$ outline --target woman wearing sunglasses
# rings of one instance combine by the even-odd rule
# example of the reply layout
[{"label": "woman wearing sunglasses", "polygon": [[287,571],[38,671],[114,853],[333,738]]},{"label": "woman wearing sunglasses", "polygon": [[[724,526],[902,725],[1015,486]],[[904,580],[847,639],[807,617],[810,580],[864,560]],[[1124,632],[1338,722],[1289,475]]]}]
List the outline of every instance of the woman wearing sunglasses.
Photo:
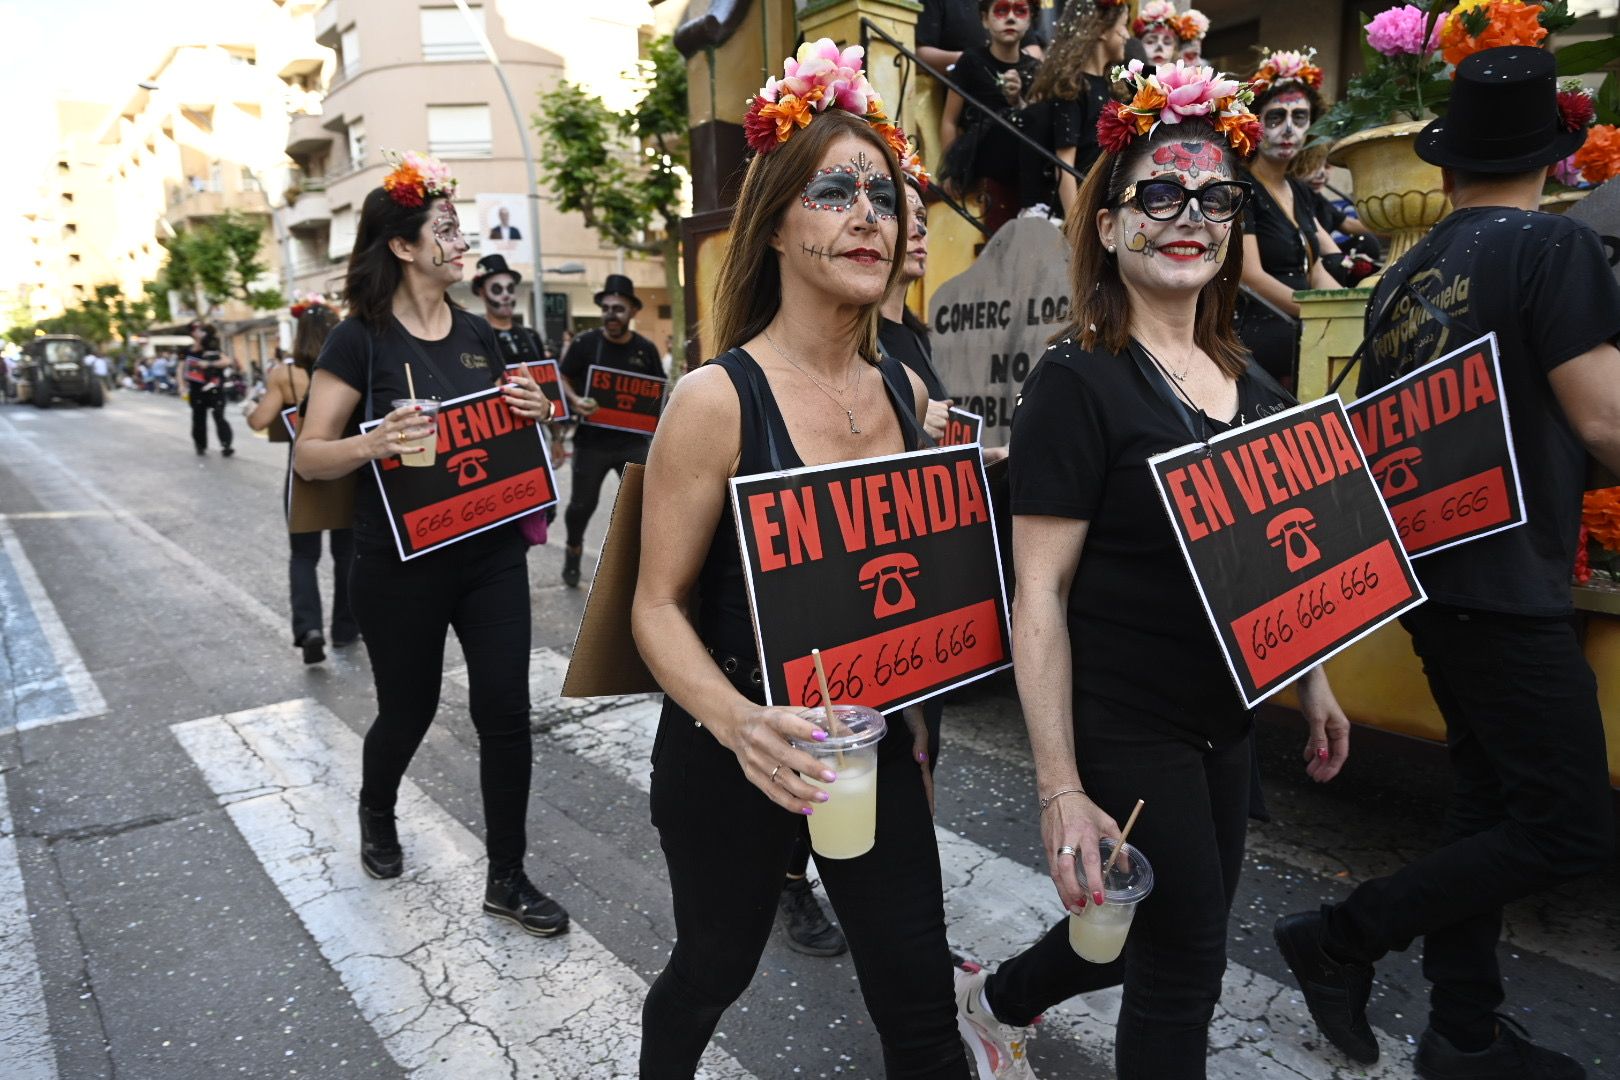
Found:
[{"label": "woman wearing sunglasses", "polygon": [[[1083,961],[1071,947],[1066,918],[1036,944],[994,971],[958,974],[958,1017],[986,1076],[1029,1076],[1017,1066],[1026,1027],[1044,1010],[1078,993],[1124,982],[1115,1046],[1117,1076],[1131,1080],[1194,1080],[1204,1077],[1207,1036],[1226,962],[1227,919],[1242,859],[1249,794],[1251,716],[1233,686],[1147,466],[1149,457],[1248,423],[1290,404],[1290,397],[1254,365],[1232,331],[1232,312],[1245,255],[1236,223],[1251,193],[1237,163],[1258,136],[1240,84],[1206,69],[1181,69],[1172,88],[1134,62],[1124,75],[1133,104],[1109,106],[1097,133],[1106,152],[1083,185],[1069,227],[1075,321],[1029,375],[1013,425],[1010,488],[1017,587],[1013,634],[1015,671],[1036,765],[1040,823],[1050,872],[1064,908],[1075,913],[1102,900],[1099,848],[1139,797],[1146,802],[1130,840],[1151,862],[1157,884],[1138,909],[1120,958],[1104,965]],[[1346,755],[1348,725],[1319,668],[1303,680],[1301,697],[1309,725],[1307,771],[1319,781],[1336,774]]]}]

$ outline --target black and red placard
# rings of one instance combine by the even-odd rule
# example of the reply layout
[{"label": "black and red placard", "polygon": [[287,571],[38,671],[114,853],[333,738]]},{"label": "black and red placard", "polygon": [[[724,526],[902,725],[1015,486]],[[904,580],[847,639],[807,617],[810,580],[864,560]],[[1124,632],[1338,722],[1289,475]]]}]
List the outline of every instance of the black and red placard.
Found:
[{"label": "black and red placard", "polygon": [[1357,444],[1342,403],[1332,396],[1301,405],[1196,444],[1150,458],[1149,465],[1221,647],[1245,704],[1251,706],[1425,599]]},{"label": "black and red placard", "polygon": [[733,502],[768,704],[818,706],[822,701],[810,653],[819,647],[835,703],[863,704],[888,713],[1011,666],[1011,648],[996,533],[978,446],[924,450],[900,455],[732,479]]},{"label": "black and red placard", "polygon": [[938,443],[943,446],[974,445],[980,444],[984,420],[980,415],[953,406],[949,408],[945,430]]},{"label": "black and red placard", "polygon": [[299,408],[296,404],[281,410],[279,416],[291,440],[296,440],[299,421]]},{"label": "black and red placard", "polygon": [[526,363],[508,364],[505,369],[508,373],[523,373],[535,380],[541,390],[552,403],[553,410],[551,418],[552,422],[564,422],[572,418],[562,387],[559,364],[556,360],[546,359]]},{"label": "black and red placard", "polygon": [[1523,524],[1526,519],[1502,382],[1496,334],[1491,333],[1419,368],[1348,406],[1348,412],[1359,444],[1392,515],[1406,551],[1415,558]]},{"label": "black and red placard", "polygon": [[663,378],[592,364],[587,369],[586,397],[594,399],[599,407],[589,415],[579,417],[582,424],[649,435],[653,434],[661,412],[666,382]]},{"label": "black and red placard", "polygon": [[[498,386],[443,403],[438,414],[438,439],[435,462],[429,466],[403,466],[398,456],[371,462],[401,559],[409,560],[555,504],[557,498],[547,439],[540,425],[510,411]],[[372,429],[380,420],[361,425],[363,431]]]}]

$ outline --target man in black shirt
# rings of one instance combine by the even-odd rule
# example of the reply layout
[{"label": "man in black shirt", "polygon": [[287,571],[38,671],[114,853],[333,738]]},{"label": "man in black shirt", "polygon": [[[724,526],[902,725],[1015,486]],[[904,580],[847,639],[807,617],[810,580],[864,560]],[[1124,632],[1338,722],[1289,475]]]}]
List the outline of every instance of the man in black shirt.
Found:
[{"label": "man in black shirt", "polygon": [[[501,349],[503,366],[553,358],[550,349],[534,329],[518,324],[514,318],[521,275],[507,265],[505,258],[499,254],[491,254],[479,259],[471,286],[472,293],[484,301],[486,320],[494,330]],[[563,459],[566,434],[562,428],[554,426],[550,429],[553,467],[559,467]],[[555,520],[555,508],[546,512],[548,521]]]},{"label": "man in black shirt", "polygon": [[1571,623],[1570,579],[1589,453],[1613,470],[1620,463],[1620,294],[1596,234],[1576,221],[1536,212],[1548,167],[1582,146],[1586,125],[1565,126],[1555,95],[1555,60],[1545,49],[1510,47],[1481,51],[1460,64],[1447,116],[1429,124],[1417,141],[1418,155],[1441,168],[1454,211],[1383,278],[1369,307],[1364,393],[1489,331],[1498,336],[1504,390],[1527,515],[1526,524],[1423,557],[1415,565],[1430,602],[1403,618],[1444,719],[1454,783],[1446,845],[1387,877],[1364,882],[1343,902],[1278,920],[1275,935],[1318,1023],[1334,1044],[1360,1062],[1376,1061],[1379,1052],[1365,1013],[1376,960],[1424,936],[1424,974],[1432,982],[1430,1018],[1416,1054],[1417,1073],[1424,1078],[1575,1078],[1587,1075],[1572,1059],[1528,1042],[1497,1011],[1505,997],[1496,957],[1503,905],[1602,868],[1612,856],[1614,837],[1601,713],[1594,680]]},{"label": "man in black shirt", "polygon": [[[594,298],[602,313],[602,327],[577,336],[561,360],[562,386],[571,408],[579,417],[588,417],[599,406],[587,393],[586,379],[589,366],[598,365],[663,378],[664,372],[658,350],[650,340],[630,330],[630,321],[642,306],[627,275],[611,274]],[[610,469],[622,476],[627,463],[645,464],[650,440],[649,436],[581,424],[575,432],[571,498],[565,511],[566,545],[562,579],[569,588],[579,585],[583,541],[586,528],[600,498],[601,485]]]},{"label": "man in black shirt", "polygon": [[200,456],[206,455],[208,439],[207,426],[208,413],[212,412],[222,456],[229,458],[234,454],[232,429],[225,415],[226,396],[223,379],[233,363],[221,354],[218,335],[212,326],[198,322],[190,326],[193,343],[186,356],[183,368],[191,411],[191,431],[196,454]]}]

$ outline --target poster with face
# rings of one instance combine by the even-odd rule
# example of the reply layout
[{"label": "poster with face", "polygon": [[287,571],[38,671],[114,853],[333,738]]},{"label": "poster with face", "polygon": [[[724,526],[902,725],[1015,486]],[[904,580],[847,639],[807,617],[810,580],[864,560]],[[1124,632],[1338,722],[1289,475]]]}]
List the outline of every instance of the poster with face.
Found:
[{"label": "poster with face", "polygon": [[532,271],[531,246],[528,231],[528,212],[523,194],[479,194],[476,198],[476,223],[466,223],[468,232],[476,234],[480,239],[479,254],[484,255],[495,253],[503,255],[509,264],[527,274]]}]

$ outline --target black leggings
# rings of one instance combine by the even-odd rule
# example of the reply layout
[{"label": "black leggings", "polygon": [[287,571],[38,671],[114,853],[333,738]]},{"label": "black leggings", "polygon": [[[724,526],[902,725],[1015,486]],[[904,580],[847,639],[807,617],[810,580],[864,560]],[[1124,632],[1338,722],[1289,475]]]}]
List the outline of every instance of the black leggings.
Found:
[{"label": "black leggings", "polygon": [[[322,603],[316,571],[322,552],[322,532],[290,533],[289,581],[294,645],[310,630],[319,631],[323,625]],[[358,629],[350,607],[349,576],[353,561],[353,533],[348,528],[327,532],[334,569],[334,582],[331,630],[335,641],[346,641],[358,636]]]},{"label": "black leggings", "polygon": [[487,850],[492,872],[521,868],[526,846],[525,824],[532,766],[528,675],[531,632],[526,550],[514,535],[497,543],[480,536],[442,551],[402,563],[392,553],[366,548],[357,551],[351,575],[352,602],[372,665],[379,711],[364,740],[361,804],[371,809],[393,809],[401,778],[438,710],[446,629],[454,628],[467,662],[471,718],[478,735]]},{"label": "black leggings", "polygon": [[1043,1010],[1079,993],[1124,983],[1123,999],[1116,1030],[1116,1067],[1118,1080],[1199,1080],[1204,1077],[1209,1024],[1220,995],[1226,960],[1227,920],[1240,872],[1249,802],[1250,752],[1247,738],[1212,752],[1149,729],[1117,707],[1088,700],[1077,702],[1076,752],[1083,781],[1093,799],[1122,825],[1138,797],[1147,801],[1130,839],[1154,868],[1155,886],[1136,914],[1122,959],[1103,966],[1083,961],[1069,945],[1066,916],[1037,944],[999,967],[987,984],[986,995],[998,1020],[1026,1026]]},{"label": "black leggings", "polygon": [[[805,819],[782,810],[743,777],[737,758],[679,707],[666,701],[653,756],[651,808],[669,871],[677,938],[669,963],[650,990],[644,1008],[640,1074],[643,1080],[690,1080],[722,1014],[748,987],[771,931],[791,851]],[[918,765],[910,758],[911,734],[898,722],[880,748],[877,845],[870,853],[850,860],[821,859],[817,867],[849,944],[865,1002],[882,1044],[887,1077],[925,1080],[967,1080],[971,1073],[955,1024],[951,961],[945,937],[940,863]]]},{"label": "black leggings", "polygon": [[609,471],[615,471],[622,477],[626,465],[630,463],[645,464],[650,443],[649,439],[629,434],[618,439],[617,434],[596,429],[583,441],[576,434],[570,498],[564,514],[567,546],[576,548],[582,545],[587,526],[598,504],[602,485]]},{"label": "black leggings", "polygon": [[223,391],[212,389],[191,389],[189,401],[192,417],[191,432],[195,447],[199,450],[206,450],[208,445],[207,414],[212,411],[220,448],[230,448],[233,441],[233,432],[225,414],[226,399]]}]

